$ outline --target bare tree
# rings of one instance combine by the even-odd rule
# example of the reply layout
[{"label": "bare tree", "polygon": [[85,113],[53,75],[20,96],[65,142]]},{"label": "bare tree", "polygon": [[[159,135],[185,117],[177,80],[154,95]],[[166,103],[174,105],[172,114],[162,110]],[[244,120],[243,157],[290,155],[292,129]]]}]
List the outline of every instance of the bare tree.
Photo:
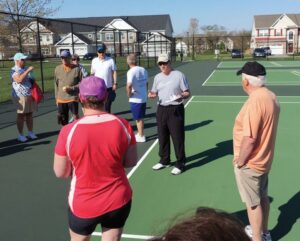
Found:
[{"label": "bare tree", "polygon": [[[190,35],[191,33],[192,39],[192,57],[194,60],[195,56],[194,56],[195,54],[195,34],[197,34],[199,30],[199,20],[196,18],[191,18],[190,20],[189,31]],[[188,45],[188,52],[190,51]]]},{"label": "bare tree", "polygon": [[201,29],[204,33],[206,36],[206,41],[208,45],[209,49],[213,49],[217,47],[217,45],[222,39],[224,42],[227,34],[226,29],[224,26],[220,26],[215,24],[216,25],[206,25],[201,27]]},{"label": "bare tree", "polygon": [[[22,51],[22,38],[21,29],[30,21],[24,16],[32,16],[39,17],[50,16],[54,13],[59,9],[61,5],[58,7],[53,7],[51,4],[52,0],[0,0],[0,11],[3,11],[9,13],[9,15],[3,17],[3,21],[7,22],[6,26],[9,28],[11,27],[16,30],[16,36],[19,48],[19,51]],[[61,0],[61,4],[64,2]]]}]

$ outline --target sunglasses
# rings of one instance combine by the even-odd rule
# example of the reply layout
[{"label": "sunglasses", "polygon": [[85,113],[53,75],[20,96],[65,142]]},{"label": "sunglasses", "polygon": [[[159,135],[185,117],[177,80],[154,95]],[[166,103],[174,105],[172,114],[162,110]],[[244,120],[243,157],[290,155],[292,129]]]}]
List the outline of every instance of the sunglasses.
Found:
[{"label": "sunglasses", "polygon": [[159,62],[158,64],[159,66],[164,65],[168,65],[168,62]]}]

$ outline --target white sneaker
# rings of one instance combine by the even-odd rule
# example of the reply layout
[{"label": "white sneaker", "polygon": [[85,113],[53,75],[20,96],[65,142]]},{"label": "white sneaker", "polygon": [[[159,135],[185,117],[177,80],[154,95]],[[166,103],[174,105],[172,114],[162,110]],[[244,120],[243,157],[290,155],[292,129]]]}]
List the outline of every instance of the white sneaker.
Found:
[{"label": "white sneaker", "polygon": [[26,142],[28,140],[25,136],[21,135],[19,135],[17,139],[19,142]]},{"label": "white sneaker", "polygon": [[264,233],[262,236],[262,241],[272,241],[271,235],[269,231],[268,233]]},{"label": "white sneaker", "polygon": [[146,140],[145,136],[141,136],[138,134],[135,135],[136,141],[137,142],[146,142]]},{"label": "white sneaker", "polygon": [[39,138],[32,132],[28,132],[28,137],[33,140]]},{"label": "white sneaker", "polygon": [[252,231],[252,229],[251,225],[247,225],[245,228],[245,231],[247,235],[248,235],[251,239],[253,235]]},{"label": "white sneaker", "polygon": [[160,163],[155,164],[152,168],[154,170],[158,170],[168,167],[168,165],[164,165]]},{"label": "white sneaker", "polygon": [[182,170],[178,169],[180,168],[174,167],[171,172],[171,174],[176,175],[178,175],[182,173]]},{"label": "white sneaker", "polygon": [[[245,228],[245,231],[248,236],[252,239],[253,235],[252,229],[251,225],[247,225]],[[269,231],[268,233],[266,233],[262,234],[262,241],[272,241],[271,235]]]}]

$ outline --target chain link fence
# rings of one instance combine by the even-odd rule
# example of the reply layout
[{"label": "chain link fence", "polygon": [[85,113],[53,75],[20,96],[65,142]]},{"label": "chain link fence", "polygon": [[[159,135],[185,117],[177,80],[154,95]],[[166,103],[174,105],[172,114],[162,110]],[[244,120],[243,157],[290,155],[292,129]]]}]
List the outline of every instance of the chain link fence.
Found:
[{"label": "chain link fence", "polygon": [[37,80],[44,92],[53,90],[53,80],[54,68],[62,62],[59,57],[62,50],[69,50],[72,54],[76,54],[80,56],[81,62],[89,72],[92,58],[97,57],[97,46],[101,43],[105,43],[107,47],[107,54],[114,58],[118,69],[118,76],[123,77],[128,69],[126,62],[126,55],[133,53],[138,57],[138,64],[146,68],[153,67],[156,63],[157,58],[160,53],[168,53],[174,61],[176,57],[175,39],[158,32],[142,32],[137,30],[127,29],[120,29],[92,24],[88,23],[89,17],[85,21],[79,22],[70,21],[59,19],[51,19],[12,14],[0,11],[0,101],[8,100],[10,97],[11,80],[9,75],[10,69],[14,64],[13,57],[15,53],[21,52],[28,56],[27,65],[32,65],[34,68],[34,73]]}]

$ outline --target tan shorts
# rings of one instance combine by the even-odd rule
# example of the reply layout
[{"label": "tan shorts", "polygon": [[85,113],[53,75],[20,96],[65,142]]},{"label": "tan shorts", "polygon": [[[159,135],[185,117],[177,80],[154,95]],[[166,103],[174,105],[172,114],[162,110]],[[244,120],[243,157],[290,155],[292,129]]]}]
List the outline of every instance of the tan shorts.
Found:
[{"label": "tan shorts", "polygon": [[267,197],[268,193],[268,173],[259,173],[250,168],[246,166],[245,166],[241,168],[240,169],[236,167],[234,169],[237,185],[241,198],[244,203],[246,203],[247,207],[252,207],[256,206],[260,204],[261,199]]},{"label": "tan shorts", "polygon": [[17,111],[17,113],[22,114],[32,113],[32,112],[36,111],[37,107],[37,103],[33,100],[31,96],[24,96],[20,97],[13,97],[13,102],[15,103]]}]

